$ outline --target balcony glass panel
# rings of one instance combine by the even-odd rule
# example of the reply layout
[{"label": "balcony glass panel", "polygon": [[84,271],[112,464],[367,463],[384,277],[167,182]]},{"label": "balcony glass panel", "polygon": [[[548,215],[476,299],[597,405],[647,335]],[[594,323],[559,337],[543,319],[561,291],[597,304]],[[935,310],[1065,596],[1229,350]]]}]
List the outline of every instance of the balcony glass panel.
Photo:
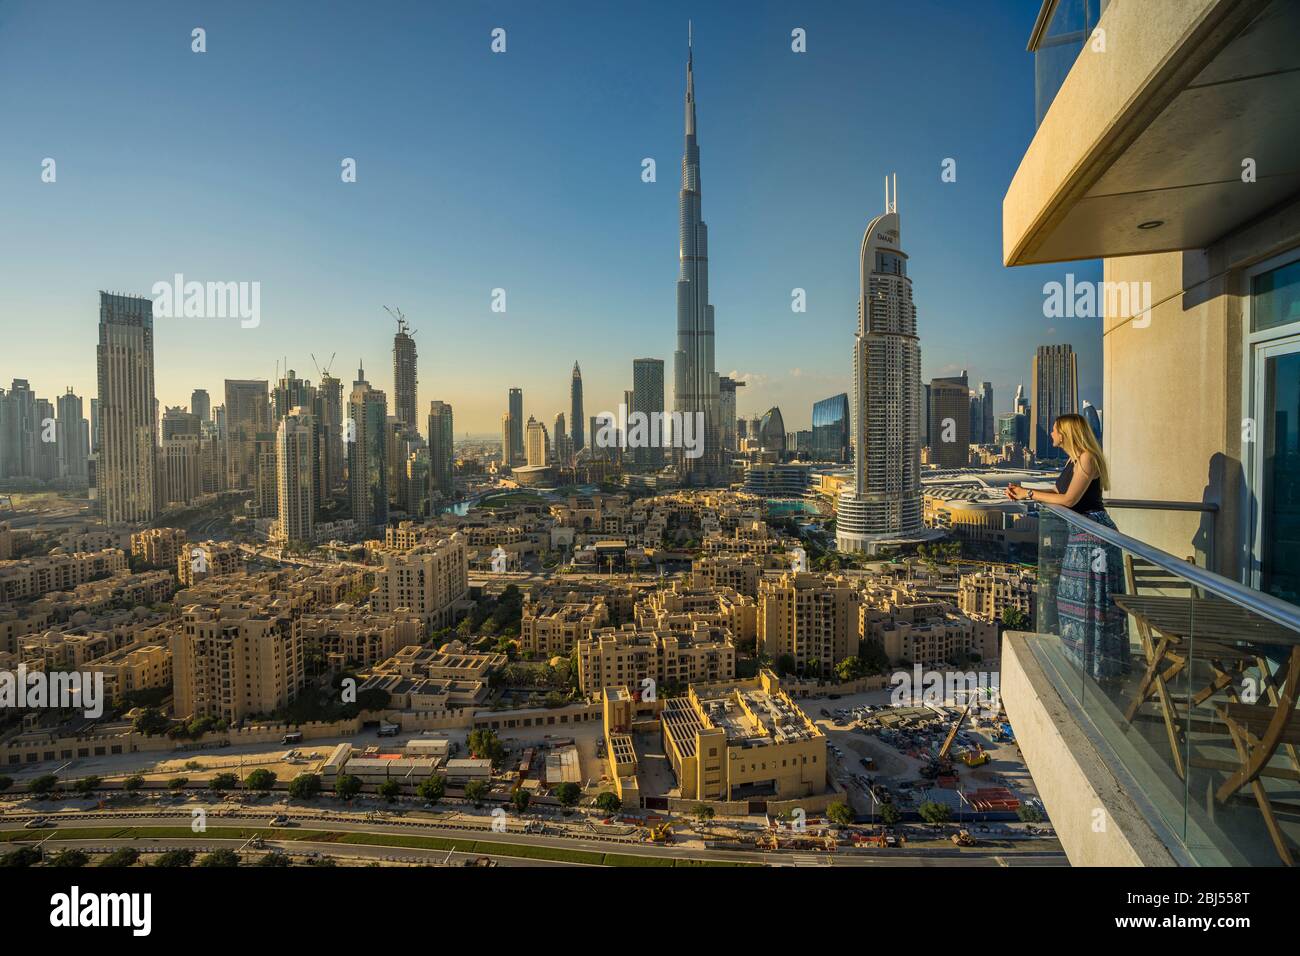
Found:
[{"label": "balcony glass panel", "polygon": [[1047,111],[1100,18],[1108,0],[1056,0],[1046,27],[1034,48],[1036,125],[1040,125]]},{"label": "balcony glass panel", "polygon": [[1038,625],[1030,646],[1068,705],[1126,785],[1126,789],[1180,859],[1200,865],[1276,865],[1300,860],[1300,714],[1295,707],[1300,680],[1300,608],[1240,585],[1057,506],[1040,509]]}]

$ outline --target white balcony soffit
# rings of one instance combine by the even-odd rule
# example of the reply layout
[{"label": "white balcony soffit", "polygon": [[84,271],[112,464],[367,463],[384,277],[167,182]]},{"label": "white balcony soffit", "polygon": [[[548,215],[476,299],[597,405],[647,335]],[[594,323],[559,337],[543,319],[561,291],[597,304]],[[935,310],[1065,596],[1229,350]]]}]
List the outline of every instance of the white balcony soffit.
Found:
[{"label": "white balcony soffit", "polygon": [[[1003,257],[1008,266],[1203,248],[1300,191],[1300,3],[1295,0],[1111,0],[1097,27],[1104,32],[1104,53],[1085,45],[1044,118],[1013,179],[1003,202]],[[1256,182],[1243,182],[1243,159],[1255,160]],[[1139,223],[1162,222],[1157,228],[1138,229]]]}]

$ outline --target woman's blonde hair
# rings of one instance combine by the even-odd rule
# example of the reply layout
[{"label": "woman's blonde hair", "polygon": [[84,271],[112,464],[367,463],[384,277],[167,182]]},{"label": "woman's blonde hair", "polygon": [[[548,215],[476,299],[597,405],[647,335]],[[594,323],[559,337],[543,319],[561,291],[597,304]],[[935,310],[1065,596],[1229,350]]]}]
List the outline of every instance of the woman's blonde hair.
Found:
[{"label": "woman's blonde hair", "polygon": [[1110,490],[1108,466],[1101,447],[1088,423],[1082,416],[1072,413],[1067,413],[1056,417],[1055,424],[1061,435],[1061,445],[1071,459],[1077,461],[1085,451],[1091,454],[1096,465],[1102,490]]}]

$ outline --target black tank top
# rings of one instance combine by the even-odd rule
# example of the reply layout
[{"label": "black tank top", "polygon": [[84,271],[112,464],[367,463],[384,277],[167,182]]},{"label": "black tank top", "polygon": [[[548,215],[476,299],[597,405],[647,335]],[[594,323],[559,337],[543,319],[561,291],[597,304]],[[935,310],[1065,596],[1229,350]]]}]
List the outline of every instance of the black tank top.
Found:
[{"label": "black tank top", "polygon": [[[1084,514],[1104,510],[1100,477],[1098,476],[1091,481],[1078,501],[1070,508],[1077,513]],[[1071,485],[1074,471],[1074,461],[1070,460],[1059,474],[1056,483],[1056,489],[1058,493],[1065,493]]]}]

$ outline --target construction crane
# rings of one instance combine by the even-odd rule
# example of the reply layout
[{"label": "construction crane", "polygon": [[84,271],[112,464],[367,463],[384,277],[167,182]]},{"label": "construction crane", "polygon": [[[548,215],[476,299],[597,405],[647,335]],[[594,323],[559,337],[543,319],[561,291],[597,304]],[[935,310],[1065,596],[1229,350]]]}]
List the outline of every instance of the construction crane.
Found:
[{"label": "construction crane", "polygon": [[411,328],[400,308],[384,306],[384,308],[394,319],[398,325],[398,334],[407,334],[413,337],[417,332]]},{"label": "construction crane", "polygon": [[938,760],[942,761],[946,758],[959,731],[971,709],[973,702],[966,705],[956,722],[950,730],[938,754]]},{"label": "construction crane", "polygon": [[967,704],[947,735],[940,749],[927,765],[920,771],[922,776],[929,779],[950,775],[954,770],[948,755],[960,729],[973,705],[972,702]]},{"label": "construction crane", "polygon": [[330,375],[329,369],[332,365],[337,354],[335,351],[331,356],[329,361],[323,369],[315,358],[314,353],[311,353],[311,357],[320,377],[323,378]]}]

